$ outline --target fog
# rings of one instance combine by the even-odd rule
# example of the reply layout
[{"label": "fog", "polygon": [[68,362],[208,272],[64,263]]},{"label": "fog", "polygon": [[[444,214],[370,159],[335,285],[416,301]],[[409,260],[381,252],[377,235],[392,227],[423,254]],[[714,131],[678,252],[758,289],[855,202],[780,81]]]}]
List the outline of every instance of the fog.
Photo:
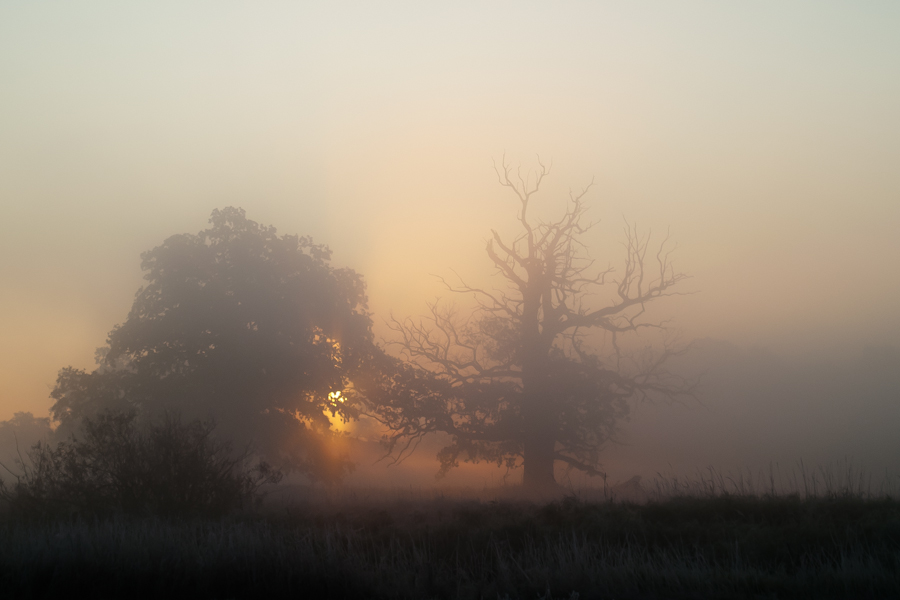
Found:
[{"label": "fog", "polygon": [[[900,234],[900,6],[888,3],[761,2],[743,6],[701,2],[428,4],[167,2],[141,4],[3,3],[0,11],[0,265],[0,422],[22,411],[46,418],[57,371],[66,366],[90,369],[111,328],[124,321],[141,281],[140,255],[174,234],[203,230],[214,207],[241,206],[252,220],[329,245],[334,262],[364,275],[377,336],[388,336],[385,319],[424,313],[428,301],[447,294],[436,275],[489,285],[492,269],[483,249],[491,231],[515,232],[516,203],[498,183],[493,163],[503,160],[531,171],[542,161],[553,166],[534,208],[548,219],[562,214],[569,191],[593,184],[588,196],[595,227],[583,241],[598,264],[621,265],[623,217],[660,241],[668,231],[688,294],[662,300],[652,310],[695,346],[677,367],[700,378],[696,401],[637,406],[606,454],[604,467],[616,481],[661,472],[688,473],[711,465],[728,470],[852,460],[871,470],[898,469],[900,417]],[[393,472],[397,482],[431,484],[437,465],[429,446]],[[492,485],[504,473],[463,467],[444,481]]]}]

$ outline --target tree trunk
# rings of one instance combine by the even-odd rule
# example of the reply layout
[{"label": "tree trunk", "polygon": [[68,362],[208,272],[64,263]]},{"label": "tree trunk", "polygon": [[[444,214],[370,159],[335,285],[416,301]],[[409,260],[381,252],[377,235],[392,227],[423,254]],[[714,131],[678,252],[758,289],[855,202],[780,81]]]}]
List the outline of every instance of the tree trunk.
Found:
[{"label": "tree trunk", "polygon": [[524,432],[523,455],[524,466],[523,486],[530,491],[549,491],[556,487],[554,472],[554,458],[556,438],[556,425],[557,417],[548,403],[549,393],[549,378],[545,370],[548,352],[542,350],[538,343],[534,342],[529,348],[530,352],[529,360],[523,364],[523,400]]},{"label": "tree trunk", "polygon": [[528,436],[524,443],[524,469],[523,486],[527,489],[533,491],[552,489],[556,487],[554,472],[554,452],[555,440],[545,435],[533,434]]},{"label": "tree trunk", "polygon": [[542,338],[539,311],[541,304],[544,279],[539,267],[536,272],[529,271],[529,289],[523,293],[522,340],[523,345],[522,366],[524,433],[523,455],[524,465],[523,487],[531,491],[546,491],[556,487],[554,472],[554,456],[556,437],[556,416],[548,402],[552,388],[547,368],[550,352],[550,343]]}]

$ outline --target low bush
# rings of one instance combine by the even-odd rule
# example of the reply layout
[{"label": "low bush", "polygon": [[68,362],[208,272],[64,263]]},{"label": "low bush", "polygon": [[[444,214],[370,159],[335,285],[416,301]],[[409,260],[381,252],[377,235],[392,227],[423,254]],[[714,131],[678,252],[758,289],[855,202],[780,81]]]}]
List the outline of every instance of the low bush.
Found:
[{"label": "low bush", "polygon": [[54,445],[35,443],[25,458],[18,461],[19,473],[13,473],[15,480],[8,486],[0,479],[0,496],[10,512],[24,516],[55,516],[66,515],[99,516],[121,513],[136,515],[182,516],[191,515],[217,516],[245,507],[260,499],[260,487],[267,483],[278,483],[282,474],[263,461],[251,466],[249,452],[233,453],[230,443],[214,439],[214,423],[197,421],[182,423],[179,417],[168,414],[140,428],[134,413],[104,412],[93,418],[85,418],[79,435]]}]

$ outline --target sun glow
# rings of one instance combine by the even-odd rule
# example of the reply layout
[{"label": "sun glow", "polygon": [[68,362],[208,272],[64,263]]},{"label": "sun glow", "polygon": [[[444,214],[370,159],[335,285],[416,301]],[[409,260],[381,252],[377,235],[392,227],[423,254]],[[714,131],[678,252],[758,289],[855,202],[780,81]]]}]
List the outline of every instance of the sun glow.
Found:
[{"label": "sun glow", "polygon": [[346,400],[341,390],[328,393],[329,407],[325,409],[325,414],[329,421],[333,430],[340,432],[350,431],[350,423],[345,421],[337,411],[338,407]]}]

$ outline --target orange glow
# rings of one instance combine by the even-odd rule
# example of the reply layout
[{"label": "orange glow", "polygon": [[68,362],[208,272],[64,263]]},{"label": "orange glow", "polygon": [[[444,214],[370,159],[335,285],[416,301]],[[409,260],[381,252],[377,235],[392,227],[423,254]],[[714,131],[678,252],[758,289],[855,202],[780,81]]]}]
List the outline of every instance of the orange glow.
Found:
[{"label": "orange glow", "polygon": [[337,407],[346,400],[340,390],[328,394],[329,402],[331,406],[325,410],[325,414],[329,421],[333,430],[340,432],[349,432],[352,428],[351,423],[344,421],[337,411]]}]

